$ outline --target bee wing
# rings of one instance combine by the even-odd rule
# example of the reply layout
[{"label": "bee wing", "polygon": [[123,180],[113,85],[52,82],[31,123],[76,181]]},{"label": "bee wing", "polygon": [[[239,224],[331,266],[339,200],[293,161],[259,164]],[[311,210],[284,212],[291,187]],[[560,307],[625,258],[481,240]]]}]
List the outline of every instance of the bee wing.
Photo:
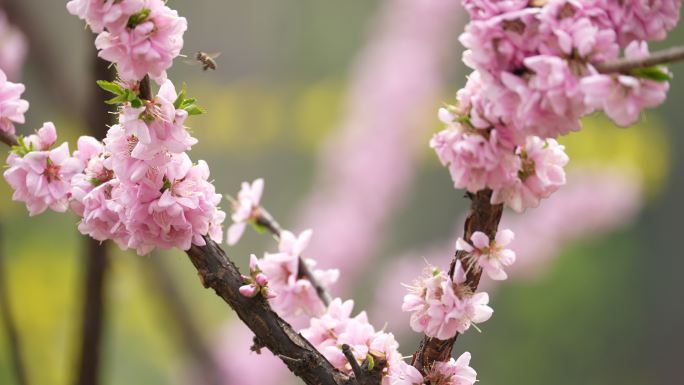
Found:
[{"label": "bee wing", "polygon": [[214,53],[207,53],[207,57],[208,55],[211,59],[215,59],[219,57],[222,53],[223,52],[216,52]]}]

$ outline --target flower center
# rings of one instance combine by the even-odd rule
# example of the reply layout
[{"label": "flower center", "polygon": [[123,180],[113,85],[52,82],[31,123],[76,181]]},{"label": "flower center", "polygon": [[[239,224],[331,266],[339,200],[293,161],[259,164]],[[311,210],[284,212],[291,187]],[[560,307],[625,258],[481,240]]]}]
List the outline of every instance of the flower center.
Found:
[{"label": "flower center", "polygon": [[46,168],[43,174],[47,177],[49,183],[56,180],[60,180],[60,166],[55,164],[48,158]]}]

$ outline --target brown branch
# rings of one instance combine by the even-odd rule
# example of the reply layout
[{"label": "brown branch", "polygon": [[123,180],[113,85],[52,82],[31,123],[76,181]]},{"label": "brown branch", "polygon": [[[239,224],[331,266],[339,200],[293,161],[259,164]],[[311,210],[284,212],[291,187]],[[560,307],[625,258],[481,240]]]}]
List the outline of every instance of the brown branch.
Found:
[{"label": "brown branch", "polygon": [[[100,383],[101,349],[105,315],[104,297],[110,256],[106,245],[87,236],[84,241],[85,247],[82,257],[85,265],[83,288],[83,307],[81,323],[81,332],[82,336],[77,365],[76,377],[73,382],[77,385],[96,385]],[[96,49],[92,49],[91,82],[88,83],[91,94],[88,99],[86,122],[90,134],[100,140],[105,137],[109,125],[113,124],[115,116],[111,108],[103,102],[108,98],[107,92],[95,85],[95,80],[113,80],[116,75],[112,67],[105,61],[97,57]]]},{"label": "brown branch", "polygon": [[13,315],[10,301],[9,286],[6,280],[7,276],[4,264],[4,253],[1,252],[4,245],[0,241],[0,313],[2,313],[2,319],[10,349],[10,354],[16,379],[18,385],[28,385],[28,380],[24,364],[19,336]]},{"label": "brown branch", "polygon": [[353,380],[356,385],[376,385],[380,384],[382,380],[383,370],[387,363],[385,358],[386,357],[371,353],[373,355],[372,362],[367,356],[362,365],[359,365],[348,344],[343,344],[341,348],[344,355],[350,365],[355,376]]},{"label": "brown branch", "polygon": [[[319,298],[327,308],[331,302],[332,298],[323,285],[316,279],[305,260],[300,256],[298,256],[298,278],[306,278],[312,285],[314,287]],[[275,238],[279,240],[281,235],[282,229],[278,223],[271,215],[269,212],[262,207],[259,207],[259,214],[255,221],[259,225],[267,229]]]},{"label": "brown branch", "polygon": [[10,147],[18,145],[18,141],[16,135],[9,133],[0,130],[0,141],[1,141]]},{"label": "brown branch", "polygon": [[[492,191],[487,189],[474,194],[469,194],[472,201],[469,215],[466,219],[464,227],[464,238],[469,240],[475,231],[481,231],[488,235],[490,239],[494,239],[503,209],[503,204],[492,205],[490,202]],[[417,352],[414,353],[412,365],[422,372],[427,368],[432,366],[434,362],[441,361],[447,361],[451,356],[453,346],[459,334],[448,340],[442,340],[435,338],[424,336]],[[480,280],[481,270],[477,269],[469,269],[466,276],[465,284],[475,293]],[[450,265],[449,274],[453,278],[456,262],[465,258],[468,254],[457,251]]]},{"label": "brown branch", "polygon": [[644,68],[684,60],[684,46],[677,46],[655,52],[644,58],[626,58],[595,64],[594,66],[599,73],[626,73],[635,69]]},{"label": "brown branch", "polygon": [[222,385],[221,372],[218,364],[206,342],[205,337],[200,330],[187,303],[183,300],[181,292],[177,286],[166,262],[161,258],[165,256],[158,254],[153,254],[149,258],[145,258],[143,262],[148,271],[151,278],[151,282],[155,287],[169,314],[178,327],[183,344],[188,350],[195,364],[201,371],[197,374],[203,379],[202,384],[209,385]]},{"label": "brown branch", "polygon": [[207,244],[203,246],[193,245],[186,253],[197,270],[201,281],[205,288],[211,288],[227,303],[231,306],[241,320],[253,331],[260,343],[271,351],[283,361],[293,373],[301,378],[306,384],[315,385],[352,385],[350,377],[334,368],[326,358],[307,340],[298,333],[272,310],[266,300],[261,296],[250,298],[244,296],[239,293],[239,288],[243,283],[240,273],[234,263],[228,259],[223,250],[209,238],[205,237]]}]

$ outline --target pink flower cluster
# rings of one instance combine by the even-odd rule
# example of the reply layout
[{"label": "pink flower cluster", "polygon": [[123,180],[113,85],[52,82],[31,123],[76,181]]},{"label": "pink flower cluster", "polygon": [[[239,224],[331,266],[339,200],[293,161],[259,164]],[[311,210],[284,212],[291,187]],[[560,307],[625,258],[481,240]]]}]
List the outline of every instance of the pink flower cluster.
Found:
[{"label": "pink flower cluster", "polygon": [[301,330],[301,334],[338,369],[348,374],[352,374],[351,367],[343,353],[340,347],[344,344],[349,345],[354,356],[360,364],[371,354],[384,356],[387,361],[382,382],[383,385],[390,385],[395,377],[406,371],[406,364],[398,350],[399,345],[392,334],[382,331],[377,331],[368,321],[366,313],[362,312],[351,318],[354,302],[349,300],[343,302],[340,298],[335,298],[320,317],[310,319],[309,327]]},{"label": "pink flower cluster", "polygon": [[7,158],[8,168],[3,175],[14,191],[12,200],[25,202],[31,216],[44,212],[48,207],[57,212],[65,212],[69,206],[71,183],[71,178],[82,170],[83,166],[77,159],[70,156],[68,144],[64,143],[55,148],[51,148],[56,141],[57,137],[55,127],[51,122],[47,122],[34,134],[29,136],[21,141],[19,146],[14,149]]},{"label": "pink flower cluster", "polygon": [[494,311],[488,306],[489,298],[488,293],[473,293],[465,284],[465,273],[459,261],[457,262],[453,281],[446,273],[436,268],[428,269],[425,275],[408,288],[410,292],[404,298],[402,309],[407,312],[411,312],[410,325],[415,332],[421,332],[430,337],[446,340],[466,331],[471,325],[487,321]]},{"label": "pink flower cluster", "polygon": [[403,372],[398,373],[392,378],[391,385],[423,385],[427,384],[434,385],[473,385],[476,381],[477,372],[469,366],[471,357],[470,353],[465,352],[457,359],[452,358],[448,361],[440,362],[436,362],[427,372],[425,377],[414,367],[410,365],[406,365],[402,366]]},{"label": "pink flower cluster", "polygon": [[507,275],[503,268],[512,265],[515,261],[516,256],[514,251],[509,249],[504,248],[513,240],[514,234],[511,230],[505,229],[497,232],[494,239],[490,241],[489,237],[482,232],[478,231],[474,232],[471,237],[472,244],[460,237],[456,242],[456,250],[461,250],[468,253],[467,262],[468,269],[480,269],[488,275],[491,279],[498,280],[505,280]]},{"label": "pink flower cluster", "polygon": [[14,190],[14,200],[25,201],[31,215],[41,213],[48,207],[60,212],[65,211],[70,203],[74,212],[82,217],[78,227],[80,232],[101,241],[112,239],[122,248],[133,248],[141,255],[152,251],[155,247],[189,249],[192,244],[205,245],[205,235],[220,243],[223,236],[221,225],[225,218],[225,213],[217,208],[222,198],[209,181],[209,168],[203,160],[194,165],[185,152],[196,142],[183,125],[188,112],[173,106],[178,96],[170,81],[166,81],[161,87],[157,96],[139,108],[133,108],[130,102],[124,103],[120,110],[119,123],[111,127],[103,144],[91,137],[81,137],[78,141],[78,150],[71,157],[66,143],[54,149],[50,149],[56,140],[55,127],[47,122],[39,132],[23,140],[8,158],[9,168],[4,175]]},{"label": "pink flower cluster", "polygon": [[603,74],[596,69],[599,64],[618,58],[621,48],[628,59],[649,55],[646,40],[662,39],[677,22],[680,8],[680,0],[665,0],[650,2],[639,0],[549,0],[533,5],[526,1],[463,0],[472,19],[459,39],[465,47],[464,62],[474,70],[463,89],[458,92],[456,105],[440,109],[439,117],[448,127],[433,138],[431,144],[443,164],[448,165],[455,187],[474,192],[487,188],[493,190],[492,203],[505,203],[518,212],[538,204],[565,183],[564,166],[568,163],[563,147],[554,140],[559,136],[581,129],[580,118],[600,108],[620,126],[635,123],[643,109],[656,106],[665,100],[669,74],[665,68],[656,67],[619,74]]},{"label": "pink flower cluster", "polygon": [[93,32],[98,33],[95,43],[100,57],[116,64],[119,75],[123,80],[130,81],[141,80],[146,74],[161,84],[166,78],[166,71],[172,64],[172,60],[179,55],[183,45],[183,35],[187,27],[186,19],[178,15],[177,11],[170,9],[163,0],[72,0],[67,3],[68,12],[86,21]]},{"label": "pink flower cluster", "polygon": [[4,71],[0,70],[0,131],[12,134],[16,133],[14,123],[24,124],[25,119],[24,115],[28,109],[29,103],[25,100],[20,98],[26,87],[20,83],[15,83],[8,81]]},{"label": "pink flower cluster", "polygon": [[[288,318],[300,316],[317,316],[325,312],[325,307],[318,297],[315,289],[308,279],[300,276],[299,258],[308,245],[312,235],[312,230],[307,230],[297,236],[286,230],[280,234],[279,251],[276,253],[265,253],[264,257],[257,262],[261,270],[268,277],[270,288],[279,294],[270,300],[271,306],[282,316]],[[315,261],[306,258],[303,262],[308,264],[309,269],[319,283],[327,288],[337,281],[340,272],[335,269],[326,270],[314,269]]]}]

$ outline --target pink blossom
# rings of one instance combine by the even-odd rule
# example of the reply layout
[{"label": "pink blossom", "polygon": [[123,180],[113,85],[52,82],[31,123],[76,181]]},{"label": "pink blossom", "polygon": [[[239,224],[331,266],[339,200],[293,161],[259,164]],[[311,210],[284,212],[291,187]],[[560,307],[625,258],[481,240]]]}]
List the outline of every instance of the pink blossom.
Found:
[{"label": "pink blossom", "polygon": [[515,261],[516,255],[512,250],[504,248],[513,240],[514,236],[512,230],[504,229],[497,232],[495,238],[490,241],[487,235],[479,231],[474,232],[471,237],[472,244],[459,237],[456,243],[456,250],[462,250],[469,253],[469,257],[468,268],[471,269],[477,266],[483,270],[491,279],[498,280],[505,280],[507,275],[503,268],[512,265]]},{"label": "pink blossom", "polygon": [[382,385],[391,383],[392,378],[397,377],[397,372],[405,370],[401,363],[402,357],[398,350],[399,345],[392,334],[376,330],[368,321],[366,313],[362,312],[352,318],[353,301],[342,302],[338,297],[331,302],[326,311],[320,317],[311,319],[309,327],[301,330],[301,334],[308,340],[338,369],[348,374],[352,373],[351,367],[340,348],[343,343],[349,345],[354,356],[360,364],[371,353],[384,356],[388,363],[383,372]]},{"label": "pink blossom", "polygon": [[13,83],[8,81],[4,72],[0,69],[0,130],[12,134],[16,133],[14,123],[18,123],[22,124],[26,121],[24,115],[28,109],[29,105],[27,101],[20,98],[25,89],[24,85],[20,83]]},{"label": "pink blossom", "polygon": [[460,262],[458,260],[454,281],[445,273],[437,269],[430,271],[412,285],[408,287],[410,292],[404,298],[402,310],[412,312],[410,326],[415,331],[424,333],[428,336],[446,340],[468,329],[472,324],[484,322],[490,318],[493,311],[487,304],[489,300],[487,293],[471,293],[469,288],[463,284],[465,277]]},{"label": "pink blossom", "polygon": [[510,12],[484,20],[473,20],[467,25],[463,34],[458,38],[466,49],[463,55],[463,62],[473,69],[496,76],[502,71],[512,72],[521,68],[525,57],[536,54],[542,37],[538,32],[540,22],[538,16],[539,10],[534,8],[529,8]]},{"label": "pink blossom", "polygon": [[82,207],[81,213],[82,218],[78,226],[79,231],[84,235],[88,235],[99,241],[112,240],[123,250],[127,249],[130,239],[130,235],[125,226],[125,208],[115,198],[114,200],[112,190],[121,188],[118,180],[113,179],[95,187],[80,199]]},{"label": "pink blossom", "polygon": [[396,365],[396,370],[392,373],[390,385],[424,385],[425,382],[421,373],[414,367],[402,361]]},{"label": "pink blossom", "polygon": [[[669,88],[669,83],[619,74],[596,74],[583,78],[580,83],[585,94],[585,102],[593,107],[602,109],[617,125],[627,126],[637,122],[642,109],[654,107],[664,102]],[[627,58],[637,58],[649,53],[645,42],[633,42],[624,50]]]},{"label": "pink blossom", "polygon": [[626,46],[633,41],[638,40],[663,40],[666,36],[668,31],[676,26],[679,19],[681,4],[681,0],[600,0],[598,3],[607,10],[622,46]]},{"label": "pink blossom", "polygon": [[543,140],[538,137],[532,136],[526,140],[526,145],[518,148],[516,152],[521,159],[522,166],[518,173],[518,179],[511,184],[493,190],[492,203],[505,203],[514,210],[522,213],[526,208],[537,207],[542,199],[548,197],[566,182],[565,172],[564,168],[570,160],[564,151],[564,146],[560,145],[555,139],[549,139]]},{"label": "pink blossom", "polygon": [[143,0],[71,0],[66,5],[69,13],[76,16],[85,21],[94,33],[100,33],[106,28],[117,29],[126,24],[129,17],[134,13],[143,7]]},{"label": "pink blossom", "polygon": [[311,239],[313,233],[311,229],[304,230],[299,236],[295,236],[292,232],[285,230],[280,234],[279,248],[279,252],[284,253],[295,256],[300,256],[304,250],[308,245]]},{"label": "pink blossom", "polygon": [[473,385],[476,381],[477,372],[469,366],[471,357],[470,353],[464,352],[458,359],[450,358],[450,361],[440,362],[436,362],[427,374],[425,378],[432,385]]},{"label": "pink blossom", "polygon": [[71,208],[79,215],[83,215],[83,200],[87,194],[97,186],[106,182],[114,178],[113,172],[104,166],[105,159],[109,155],[104,153],[104,147],[102,143],[93,137],[87,136],[81,136],[78,140],[77,145],[78,149],[74,152],[73,157],[82,163],[83,172],[74,175],[71,180]]},{"label": "pink blossom", "polygon": [[464,7],[468,12],[472,20],[480,20],[489,19],[495,16],[509,12],[521,10],[527,7],[529,3],[529,0],[463,0],[462,3]]},{"label": "pink blossom", "polygon": [[185,17],[179,17],[177,11],[168,8],[162,0],[143,0],[142,8],[135,15],[141,15],[136,25],[132,26],[124,24],[115,28],[109,28],[98,35],[95,41],[96,46],[100,51],[98,56],[116,64],[119,75],[123,80],[130,81],[141,80],[146,74],[160,84],[166,79],[166,71],[172,64],[172,60],[179,55],[183,44],[183,34],[187,28],[187,23]]},{"label": "pink blossom", "polygon": [[120,124],[111,126],[104,141],[105,150],[112,155],[107,158],[104,164],[105,167],[114,171],[115,175],[125,184],[144,184],[152,189],[161,189],[163,182],[163,178],[171,158],[171,154],[164,152],[160,152],[150,159],[138,159],[131,154],[140,140],[136,135],[127,135],[125,131]]},{"label": "pink blossom", "polygon": [[455,188],[464,188],[471,192],[476,192],[488,186],[496,186],[507,183],[514,179],[519,165],[518,159],[499,145],[498,138],[498,130],[493,130],[489,133],[474,130],[474,132],[468,131],[461,125],[438,132],[432,139],[430,145],[436,152],[442,164],[448,165]]},{"label": "pink blossom", "polygon": [[591,1],[586,2],[574,0],[554,0],[544,7],[540,15],[541,23],[539,32],[545,37],[542,41],[539,52],[546,55],[557,55],[564,58],[575,60],[579,57],[583,60],[592,61],[602,61],[615,59],[619,51],[616,34],[613,28],[610,24],[605,10],[596,6],[595,2]]},{"label": "pink blossom", "polygon": [[236,201],[232,205],[233,213],[231,217],[234,223],[227,229],[227,243],[232,246],[237,243],[244,232],[246,226],[249,221],[255,219],[258,215],[259,206],[264,186],[264,182],[261,178],[254,181],[250,184],[247,182],[243,182]]},{"label": "pink blossom", "polygon": [[524,59],[524,65],[531,73],[523,77],[517,76],[507,72],[501,74],[501,82],[506,89],[512,91],[506,95],[509,99],[508,105],[499,110],[503,117],[513,128],[514,141],[518,144],[523,144],[527,135],[535,135],[554,138],[581,129],[580,118],[590,111],[584,103],[584,97],[579,86],[579,79],[572,73],[567,61],[555,56],[538,55]]},{"label": "pink blossom", "polygon": [[[319,315],[324,311],[324,307],[318,296],[314,287],[308,279],[300,276],[299,270],[301,253],[308,244],[312,233],[310,229],[297,236],[286,230],[281,232],[281,240],[279,246],[279,252],[274,254],[266,253],[259,264],[263,272],[269,277],[270,285],[279,295],[271,301],[271,305],[281,316],[290,317],[304,315]],[[303,261],[308,265],[309,269],[320,284],[327,288],[336,282],[340,273],[335,269],[325,270],[315,269],[315,261],[307,259]]]},{"label": "pink blossom", "polygon": [[13,200],[25,202],[31,216],[44,212],[48,207],[57,212],[64,212],[68,207],[71,177],[82,170],[82,165],[78,160],[70,156],[68,144],[64,143],[53,149],[49,149],[56,139],[56,131],[54,125],[50,122],[46,122],[36,135],[31,135],[24,143],[24,147],[20,150],[26,154],[15,152],[10,154],[7,160],[10,168],[5,171],[3,175],[14,191]]},{"label": "pink blossom", "polygon": [[136,136],[138,140],[131,152],[131,156],[137,159],[147,160],[155,158],[160,154],[169,153],[181,153],[189,150],[193,145],[197,143],[197,139],[193,138],[183,125],[188,115],[187,111],[175,108],[174,103],[178,96],[171,80],[166,80],[162,84],[156,97],[141,108],[133,108],[128,102],[123,106],[120,118],[120,123],[126,134]]}]

